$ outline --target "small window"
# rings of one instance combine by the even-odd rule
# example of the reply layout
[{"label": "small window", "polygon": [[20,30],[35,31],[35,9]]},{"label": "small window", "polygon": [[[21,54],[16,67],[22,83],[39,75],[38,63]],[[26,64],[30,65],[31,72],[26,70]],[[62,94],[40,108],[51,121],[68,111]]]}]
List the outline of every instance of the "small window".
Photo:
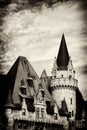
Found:
[{"label": "small window", "polygon": [[56,70],[54,70],[54,78],[56,78]]},{"label": "small window", "polygon": [[44,116],[44,108],[41,108],[41,118],[45,117]]},{"label": "small window", "polygon": [[72,76],[70,75],[69,75],[69,79],[70,81]]},{"label": "small window", "polygon": [[36,111],[36,117],[38,120],[39,116],[39,108],[37,108]]},{"label": "small window", "polygon": [[26,95],[26,88],[21,88],[21,93],[25,95]]},{"label": "small window", "polygon": [[27,129],[27,123],[24,123],[23,125],[23,129]]},{"label": "small window", "polygon": [[74,127],[74,121],[72,121],[72,127]]},{"label": "small window", "polygon": [[60,76],[63,78],[63,75]]},{"label": "small window", "polygon": [[72,111],[72,116],[74,116],[74,111]]},{"label": "small window", "polygon": [[70,100],[71,106],[72,104],[72,97]]},{"label": "small window", "polygon": [[22,122],[19,122],[18,125],[18,129],[22,129]]},{"label": "small window", "polygon": [[26,115],[26,109],[23,109],[22,111],[22,115]]},{"label": "small window", "polygon": [[69,112],[70,118],[71,116],[71,112]]},{"label": "small window", "polygon": [[57,113],[54,113],[54,119],[57,120]]},{"label": "small window", "polygon": [[28,85],[32,87],[33,85],[33,80],[31,79],[27,79],[27,81]]},{"label": "small window", "polygon": [[24,86],[25,85],[24,80],[21,80],[21,86]]},{"label": "small window", "polygon": [[42,98],[44,98],[44,91],[42,89],[41,92]]},{"label": "small window", "polygon": [[86,124],[86,120],[84,120],[83,119],[82,124]]}]

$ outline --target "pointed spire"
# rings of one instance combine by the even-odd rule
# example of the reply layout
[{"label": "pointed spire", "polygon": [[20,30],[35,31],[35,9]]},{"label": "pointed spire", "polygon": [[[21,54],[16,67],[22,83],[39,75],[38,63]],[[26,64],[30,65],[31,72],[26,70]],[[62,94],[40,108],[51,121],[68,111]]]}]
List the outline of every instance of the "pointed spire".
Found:
[{"label": "pointed spire", "polygon": [[46,70],[43,70],[41,76],[41,78],[47,78]]},{"label": "pointed spire", "polygon": [[57,58],[57,63],[58,69],[63,70],[67,69],[68,64],[69,60],[69,54],[67,49],[66,42],[64,34],[63,33],[60,46]]},{"label": "pointed spire", "polygon": [[54,61],[53,68],[55,71],[57,68],[56,57],[54,57]]}]

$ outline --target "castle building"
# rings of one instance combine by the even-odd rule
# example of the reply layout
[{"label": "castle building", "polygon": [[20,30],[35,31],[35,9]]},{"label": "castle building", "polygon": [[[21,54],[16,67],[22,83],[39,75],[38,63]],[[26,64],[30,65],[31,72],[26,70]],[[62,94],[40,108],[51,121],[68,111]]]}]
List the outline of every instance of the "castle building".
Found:
[{"label": "castle building", "polygon": [[[83,97],[82,96],[78,88],[78,81],[75,77],[75,70],[74,70],[71,58],[69,55],[64,35],[63,33],[62,37],[59,50],[58,52],[58,56],[54,60],[52,71],[52,75],[51,76],[47,76],[46,72],[44,69],[43,71],[40,78],[39,77],[29,62],[26,57],[19,56],[18,58],[9,71],[6,75],[0,75],[1,94],[0,95],[0,108],[4,109],[8,121],[7,126],[6,126],[8,130],[58,130],[62,130],[63,128],[67,129],[70,127],[75,127],[76,123],[76,122],[80,117],[82,110]],[[3,91],[6,90],[5,92]]]}]

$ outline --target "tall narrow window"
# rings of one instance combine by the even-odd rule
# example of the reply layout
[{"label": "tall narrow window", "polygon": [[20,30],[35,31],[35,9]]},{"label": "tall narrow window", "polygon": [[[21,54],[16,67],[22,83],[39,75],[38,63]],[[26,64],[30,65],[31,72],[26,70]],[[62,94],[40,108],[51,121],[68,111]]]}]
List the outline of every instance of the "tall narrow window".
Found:
[{"label": "tall narrow window", "polygon": [[72,105],[72,99],[71,97],[70,102]]},{"label": "tall narrow window", "polygon": [[54,70],[54,78],[56,78],[56,70]]},{"label": "tall narrow window", "polygon": [[44,91],[42,89],[41,92],[42,98],[44,98]]},{"label": "tall narrow window", "polygon": [[39,108],[37,108],[36,111],[36,118],[39,119]]},{"label": "tall narrow window", "polygon": [[74,116],[74,111],[72,111],[72,116]]},{"label": "tall narrow window", "polygon": [[27,129],[27,124],[26,121],[23,125],[23,129]]},{"label": "tall narrow window", "polygon": [[54,119],[57,120],[57,113],[54,113]]},{"label": "tall narrow window", "polygon": [[45,117],[44,116],[44,108],[41,108],[41,118]]},{"label": "tall narrow window", "polygon": [[70,118],[71,116],[71,112],[69,112]]}]

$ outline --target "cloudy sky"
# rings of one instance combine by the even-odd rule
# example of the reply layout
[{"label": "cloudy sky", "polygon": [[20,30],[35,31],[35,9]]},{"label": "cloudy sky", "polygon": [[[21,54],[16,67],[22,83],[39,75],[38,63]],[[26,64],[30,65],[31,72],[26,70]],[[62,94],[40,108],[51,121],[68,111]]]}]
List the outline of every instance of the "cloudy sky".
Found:
[{"label": "cloudy sky", "polygon": [[87,79],[86,81],[87,75],[87,57],[86,59],[87,53],[87,31],[86,27],[87,21],[86,16],[87,12],[86,7],[86,1],[85,4],[80,1],[74,2],[71,1],[62,3],[60,2],[55,4],[51,7],[47,7],[47,6],[43,4],[41,8],[37,7],[38,8],[32,7],[33,8],[27,7],[23,8],[22,5],[19,10],[19,8],[20,4],[14,3],[9,4],[8,6],[3,9],[2,8],[3,15],[1,19],[2,23],[0,26],[0,33],[1,41],[2,41],[0,46],[1,52],[0,51],[1,57],[0,61],[2,72],[7,73],[10,68],[17,58],[19,55],[27,57],[29,61],[33,66],[39,76],[40,76],[43,69],[45,69],[46,70],[48,75],[51,75],[51,73],[54,57],[57,56],[62,34],[64,33],[65,35],[66,40],[68,49],[73,62],[74,67],[76,71],[76,78],[78,79],[79,83],[79,88],[82,92],[83,95],[86,100],[87,98]]}]

